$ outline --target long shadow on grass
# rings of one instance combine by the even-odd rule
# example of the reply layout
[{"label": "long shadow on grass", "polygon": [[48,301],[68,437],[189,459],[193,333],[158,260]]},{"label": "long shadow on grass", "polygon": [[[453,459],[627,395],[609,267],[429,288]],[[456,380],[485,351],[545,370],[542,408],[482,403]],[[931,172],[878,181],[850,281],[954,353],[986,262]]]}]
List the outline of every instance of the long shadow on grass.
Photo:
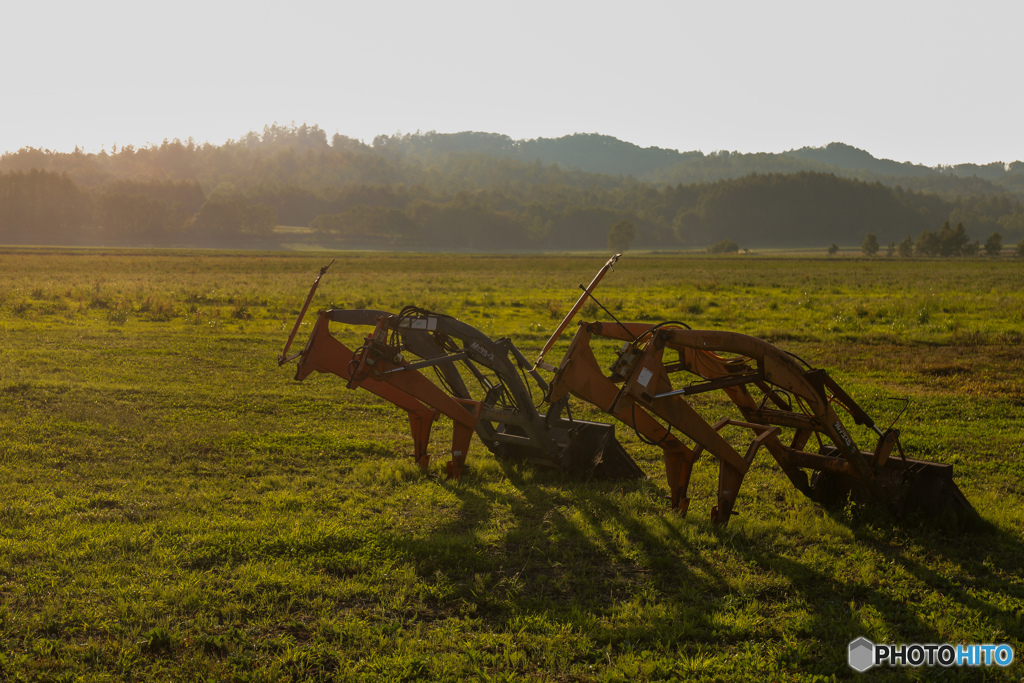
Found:
[{"label": "long shadow on grass", "polygon": [[[649,591],[648,599],[669,597],[695,607],[710,596],[727,593],[727,584],[697,545],[658,515],[637,514],[636,503],[656,494],[656,485],[650,482],[609,483],[597,482],[582,483],[564,475],[532,471],[518,464],[504,462],[500,467],[510,486],[487,480],[443,484],[460,500],[459,514],[437,525],[424,537],[393,537],[407,557],[415,558],[418,575],[427,578],[439,571],[456,586],[452,598],[476,605],[478,616],[487,615],[501,623],[522,613],[542,613],[562,622],[582,612],[599,615],[634,599],[638,592]],[[679,615],[666,615],[665,622],[675,620]]]},{"label": "long shadow on grass", "polygon": [[[987,641],[1000,632],[1020,641],[1024,636],[1024,623],[1021,610],[1024,605],[1024,576],[1019,559],[1024,551],[1019,537],[980,517],[971,517],[965,520],[912,518],[902,523],[873,514],[868,525],[861,519],[850,520],[834,509],[829,513],[841,519],[854,522],[857,541],[879,552],[941,599],[961,606],[983,618],[975,625],[977,641]],[[948,573],[934,567],[949,567]]]},{"label": "long shadow on grass", "polygon": [[[826,661],[828,666],[845,667],[845,644],[862,635],[871,611],[906,642],[940,642],[944,639],[937,620],[914,599],[936,591],[1012,635],[1021,628],[1013,607],[1000,606],[955,583],[925,562],[943,556],[963,567],[967,574],[1020,574],[1012,561],[1016,538],[992,528],[970,542],[950,543],[950,537],[926,530],[910,538],[913,548],[856,527],[853,547],[871,545],[917,581],[908,596],[871,577],[847,577],[828,561],[781,543],[782,533],[724,530],[697,519],[680,520],[660,506],[660,492],[655,482],[581,483],[563,475],[536,472],[508,462],[500,467],[510,486],[494,478],[440,483],[459,500],[458,513],[420,535],[393,535],[396,550],[409,559],[424,582],[443,576],[451,591],[435,599],[439,613],[467,612],[499,629],[509,628],[525,615],[581,627],[599,647],[677,647],[703,642],[717,647],[750,639],[808,638],[819,644],[812,654],[798,647],[786,655],[794,666]],[[1008,583],[995,578],[985,586],[998,595]],[[872,560],[878,578],[892,569]],[[799,624],[774,617],[797,612]],[[1022,591],[1018,586],[1009,593],[1019,601]]]},{"label": "long shadow on grass", "polygon": [[[742,538],[699,519],[680,520],[668,507],[656,482],[582,483],[561,475],[534,472],[505,462],[501,468],[510,486],[484,480],[444,484],[460,501],[459,513],[422,536],[393,536],[399,552],[412,559],[421,581],[440,574],[453,586],[450,594],[436,601],[440,613],[468,610],[497,629],[513,628],[523,616],[580,627],[598,647],[653,649],[688,647],[700,642],[715,648],[731,645],[743,648],[750,638],[774,638],[797,632],[844,644],[856,637],[860,621],[850,610],[851,588],[829,574],[775,552],[761,539]],[[790,606],[795,593],[810,619],[798,629],[783,623],[772,623],[771,615]],[[914,615],[889,604],[879,591],[865,596],[858,586],[859,599],[877,603],[887,620],[914,621]],[[789,588],[778,589],[778,581],[760,590],[750,578],[760,571],[782,576]],[[845,662],[845,651],[837,647],[827,654],[835,667]],[[796,653],[795,662],[804,663],[807,655]]]}]

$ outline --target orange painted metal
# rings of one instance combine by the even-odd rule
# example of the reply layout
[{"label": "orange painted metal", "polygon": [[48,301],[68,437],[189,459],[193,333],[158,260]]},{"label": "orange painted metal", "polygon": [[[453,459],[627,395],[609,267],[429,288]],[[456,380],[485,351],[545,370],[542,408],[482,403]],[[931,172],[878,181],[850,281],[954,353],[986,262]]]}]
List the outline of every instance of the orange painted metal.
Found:
[{"label": "orange painted metal", "polygon": [[690,501],[686,494],[692,469],[696,456],[693,451],[674,436],[642,407],[624,405],[615,407],[619,389],[615,382],[604,375],[593,353],[590,342],[593,334],[602,335],[612,339],[631,340],[651,326],[646,324],[630,323],[621,326],[593,323],[580,326],[554,376],[546,400],[553,403],[570,393],[596,406],[635,429],[649,441],[662,449],[672,506],[684,513]]},{"label": "orange painted metal", "polygon": [[295,324],[289,336],[282,352],[278,360],[279,366],[297,357],[299,353],[289,357],[287,354],[303,320],[321,279],[326,272],[335,261],[333,260],[321,269],[318,276],[315,280],[302,307]]},{"label": "orange painted metal", "polygon": [[[694,463],[706,451],[719,461],[718,499],[710,514],[716,523],[728,522],[739,490],[757,451],[764,446],[798,490],[819,500],[834,491],[849,491],[850,481],[899,514],[909,489],[936,489],[937,509],[950,505],[957,514],[973,510],[952,481],[949,466],[903,458],[897,429],[880,430],[866,412],[822,369],[813,369],[769,342],[736,332],[693,330],[679,324],[582,323],[551,381],[549,400],[571,393],[603,409],[663,449],[673,507],[685,513],[688,506],[687,488]],[[723,391],[739,410],[743,420],[725,418],[712,424],[687,398],[711,391]],[[599,338],[625,342],[607,376],[599,366],[591,346]],[[873,450],[861,450],[837,410],[879,436]],[[719,432],[728,426],[749,429],[756,435],[742,456]],[[654,418],[659,418],[680,435],[694,442],[691,449]],[[822,444],[819,454],[804,450],[812,437]],[[689,383],[674,386],[673,377],[682,372]],[[806,469],[817,473],[814,482],[808,480]],[[902,457],[890,457],[896,449]],[[786,444],[782,434],[791,434]]]},{"label": "orange painted metal", "polygon": [[[614,426],[573,419],[565,401],[556,401],[542,414],[535,402],[535,388],[546,394],[548,385],[509,339],[494,339],[455,318],[409,305],[398,314],[362,309],[336,309],[321,311],[304,350],[290,357],[288,351],[326,267],[315,280],[278,362],[300,357],[296,378],[300,381],[315,371],[332,373],[347,380],[348,389],[363,388],[408,411],[417,462],[426,469],[430,461],[427,452],[431,424],[441,413],[453,421],[452,457],[445,470],[450,477],[461,477],[474,431],[488,448],[497,455],[521,458],[537,464],[596,476],[633,477],[644,475],[614,437]],[[357,349],[349,349],[328,331],[330,322],[374,327]],[[620,255],[614,255],[602,267],[559,328],[563,329]],[[439,386],[418,371],[430,367],[437,376]],[[558,331],[550,338],[547,348],[558,338]],[[413,357],[408,363],[403,354]]]},{"label": "orange painted metal", "polygon": [[534,365],[534,370],[542,366],[543,359],[568,325],[582,307],[606,274],[611,270],[622,254],[613,254],[595,276],[557,327],[543,347]]},{"label": "orange painted metal", "polygon": [[[509,339],[495,339],[453,318],[410,306],[398,314],[360,309],[321,311],[304,350],[289,357],[287,353],[327,266],[320,271],[278,362],[300,357],[295,379],[302,380],[313,372],[331,373],[346,379],[349,389],[364,388],[408,412],[416,463],[428,469],[430,427],[442,414],[453,421],[452,453],[445,472],[454,479],[462,475],[474,431],[495,454],[515,453],[541,465],[571,469],[581,462],[592,472],[599,462],[617,463],[607,468],[631,476],[643,475],[615,439],[611,425],[574,421],[568,410],[568,394],[585,400],[633,428],[640,439],[662,451],[672,507],[685,514],[691,504],[688,489],[695,463],[705,452],[719,462],[717,499],[711,510],[712,521],[723,524],[731,518],[740,488],[760,448],[767,450],[797,489],[818,501],[845,496],[856,486],[899,515],[911,500],[923,509],[974,512],[952,480],[952,466],[905,458],[897,429],[879,429],[869,415],[823,370],[814,368],[769,342],[736,332],[692,329],[680,323],[581,323],[557,369],[542,360],[620,255],[609,258],[547,341],[533,367]],[[709,420],[692,396],[723,391],[742,417]],[[330,321],[374,327],[357,350],[350,349],[329,332]],[[602,339],[622,343],[611,370],[603,372],[591,345]],[[873,449],[861,450],[844,420],[848,418],[878,437]],[[721,433],[727,429],[749,430],[754,435],[742,453]],[[458,368],[481,383],[485,397],[474,401]],[[542,389],[549,409],[542,415],[534,404],[531,381]],[[444,389],[418,372],[429,367],[436,372]],[[541,378],[536,368],[555,371],[550,385]],[[403,357],[406,352],[420,358],[410,363]],[[814,440],[819,452],[806,450]]]},{"label": "orange painted metal", "polygon": [[[428,449],[431,426],[441,413],[453,421],[452,458],[445,468],[450,477],[459,477],[463,472],[470,443],[481,409],[479,402],[451,397],[415,370],[387,373],[408,364],[394,359],[374,358],[367,352],[358,355],[329,333],[329,319],[323,310],[319,315],[306,347],[301,354],[295,378],[301,381],[314,371],[335,374],[347,380],[350,388],[362,388],[373,393],[403,409],[408,413],[414,445],[414,460],[426,471],[430,458]],[[366,338],[367,343],[375,341],[375,335]]]}]

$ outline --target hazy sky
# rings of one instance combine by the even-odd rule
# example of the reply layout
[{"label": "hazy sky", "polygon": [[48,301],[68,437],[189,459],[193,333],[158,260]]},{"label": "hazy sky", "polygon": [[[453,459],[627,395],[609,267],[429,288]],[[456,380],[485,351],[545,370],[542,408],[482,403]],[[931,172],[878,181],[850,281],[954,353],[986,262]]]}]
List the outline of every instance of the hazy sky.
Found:
[{"label": "hazy sky", "polygon": [[1024,90],[1020,84],[1024,2],[1019,0],[839,2],[751,1],[520,2],[247,0],[153,1],[96,0],[89,2],[35,0],[5,4],[0,12],[0,103],[0,152],[31,146],[64,151],[156,143],[175,138],[220,144],[272,123],[306,123],[369,142],[377,135],[433,130],[497,132],[519,139],[599,132],[641,145],[682,150],[770,152],[842,141],[886,158],[929,165],[1024,160]]}]

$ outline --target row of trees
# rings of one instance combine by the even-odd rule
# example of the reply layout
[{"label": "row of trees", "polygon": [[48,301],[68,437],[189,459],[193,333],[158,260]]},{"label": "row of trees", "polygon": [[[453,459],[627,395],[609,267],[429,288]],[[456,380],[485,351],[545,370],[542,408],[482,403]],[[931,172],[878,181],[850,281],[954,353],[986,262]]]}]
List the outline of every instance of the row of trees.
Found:
[{"label": "row of trees", "polygon": [[[925,230],[920,233],[915,241],[909,234],[898,244],[891,242],[887,249],[887,256],[898,254],[902,259],[914,256],[929,257],[973,257],[982,252],[989,257],[999,257],[1003,249],[1003,239],[1001,234],[997,232],[991,233],[983,244],[979,241],[970,241],[962,222],[952,229],[947,221],[937,232]],[[868,256],[876,256],[880,251],[880,245],[874,233],[869,232],[861,246],[861,251]],[[1024,238],[1018,244],[1015,251],[1018,257],[1024,257]],[[839,252],[834,242],[828,249],[829,256]]]},{"label": "row of trees", "polygon": [[864,151],[839,143],[776,154],[745,154],[723,151],[708,153],[644,148],[604,135],[577,134],[555,139],[514,140],[504,135],[468,132],[454,134],[422,133],[379,136],[369,144],[337,134],[330,137],[316,125],[280,126],[276,124],[220,145],[174,140],[139,148],[130,145],[90,155],[81,151],[62,153],[30,147],[0,155],[0,171],[47,170],[66,173],[82,186],[95,187],[123,179],[195,180],[210,190],[226,180],[240,186],[287,184],[314,190],[351,184],[387,184],[424,185],[433,190],[470,190],[509,184],[561,184],[623,188],[638,181],[653,186],[718,182],[753,175],[790,174],[808,171],[929,192],[954,201],[959,197],[1024,197],[1024,162],[965,165],[934,168],[876,159]]},{"label": "row of trees", "polygon": [[[66,174],[35,170],[27,172],[0,173],[0,243],[75,244],[198,243],[211,223],[195,222],[209,203],[201,187],[196,182],[141,181],[119,181],[97,190],[80,187]],[[270,229],[277,223],[273,219]]]},{"label": "row of trees", "polygon": [[[633,230],[617,229],[611,241],[646,248],[698,248],[717,242],[722,234],[751,247],[799,247],[821,244],[834,240],[849,242],[851,237],[871,228],[886,236],[925,232],[944,221],[953,207],[938,197],[886,188],[880,185],[841,179],[823,173],[758,176],[710,184],[655,188],[638,185],[628,191],[582,190],[554,184],[544,194],[494,190],[438,195],[421,188],[387,188],[374,193],[346,191],[331,198],[321,194],[305,205],[328,209],[309,222],[322,236],[343,241],[378,235],[381,239],[428,246],[483,248],[507,248],[596,249],[607,239],[608,228],[627,221]],[[295,210],[296,202],[284,207],[264,194],[262,201],[278,207],[279,217]]]},{"label": "row of trees", "polygon": [[[889,244],[908,233],[921,235],[920,254],[930,253],[934,226],[947,224],[935,233],[938,255],[958,255],[983,235],[996,231],[1011,238],[1024,238],[1024,208],[1018,203],[993,199],[950,202],[939,197],[816,173],[761,175],[714,183],[657,187],[636,183],[623,187],[579,186],[557,182],[516,184],[472,190],[444,190],[425,185],[347,184],[315,190],[292,184],[237,185],[225,180],[208,192],[195,180],[139,179],[114,181],[93,187],[80,184],[67,173],[35,170],[0,173],[0,243],[141,244],[274,246],[276,225],[309,227],[320,244],[475,250],[538,249],[603,249],[608,243],[610,227],[627,222],[632,229],[618,228],[613,241],[641,248],[701,248],[719,241],[724,234],[748,247],[807,247],[835,242],[846,243],[868,230]],[[956,230],[948,227],[952,215],[973,216],[974,224],[959,220]]]}]

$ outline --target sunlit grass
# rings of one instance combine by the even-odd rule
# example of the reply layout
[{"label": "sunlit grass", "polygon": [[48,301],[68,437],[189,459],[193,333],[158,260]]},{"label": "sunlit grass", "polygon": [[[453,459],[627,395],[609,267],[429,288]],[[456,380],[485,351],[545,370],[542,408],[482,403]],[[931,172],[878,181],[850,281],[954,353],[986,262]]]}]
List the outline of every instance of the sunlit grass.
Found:
[{"label": "sunlit grass", "polygon": [[[468,474],[456,483],[442,478],[448,426],[436,424],[429,474],[412,465],[406,415],[325,375],[297,384],[275,361],[315,274],[329,259],[314,255],[20,251],[0,254],[0,677],[13,679],[484,680],[812,679],[848,675],[846,644],[861,634],[877,642],[1011,642],[1020,653],[1024,592],[1020,560],[1024,463],[1024,290],[1021,263],[625,257],[597,291],[599,300],[620,319],[673,320],[764,336],[829,371],[882,422],[897,418],[905,396],[911,404],[898,422],[911,455],[955,464],[959,484],[989,526],[973,533],[917,525],[897,526],[862,502],[827,511],[796,492],[763,452],[746,478],[734,518],[724,530],[708,522],[718,468],[708,459],[696,468],[687,518],[669,512],[660,456],[621,425],[616,433],[650,478],[631,482],[588,482],[495,459],[475,440]],[[449,313],[534,354],[604,258],[528,257],[509,258],[343,254],[325,276],[313,307],[367,307],[396,311],[412,303]],[[891,676],[929,679],[935,670],[906,668]],[[701,409],[724,414],[729,406],[708,395]],[[1020,678],[1018,664],[991,677]],[[577,405],[574,414],[602,420],[596,412]]]}]

